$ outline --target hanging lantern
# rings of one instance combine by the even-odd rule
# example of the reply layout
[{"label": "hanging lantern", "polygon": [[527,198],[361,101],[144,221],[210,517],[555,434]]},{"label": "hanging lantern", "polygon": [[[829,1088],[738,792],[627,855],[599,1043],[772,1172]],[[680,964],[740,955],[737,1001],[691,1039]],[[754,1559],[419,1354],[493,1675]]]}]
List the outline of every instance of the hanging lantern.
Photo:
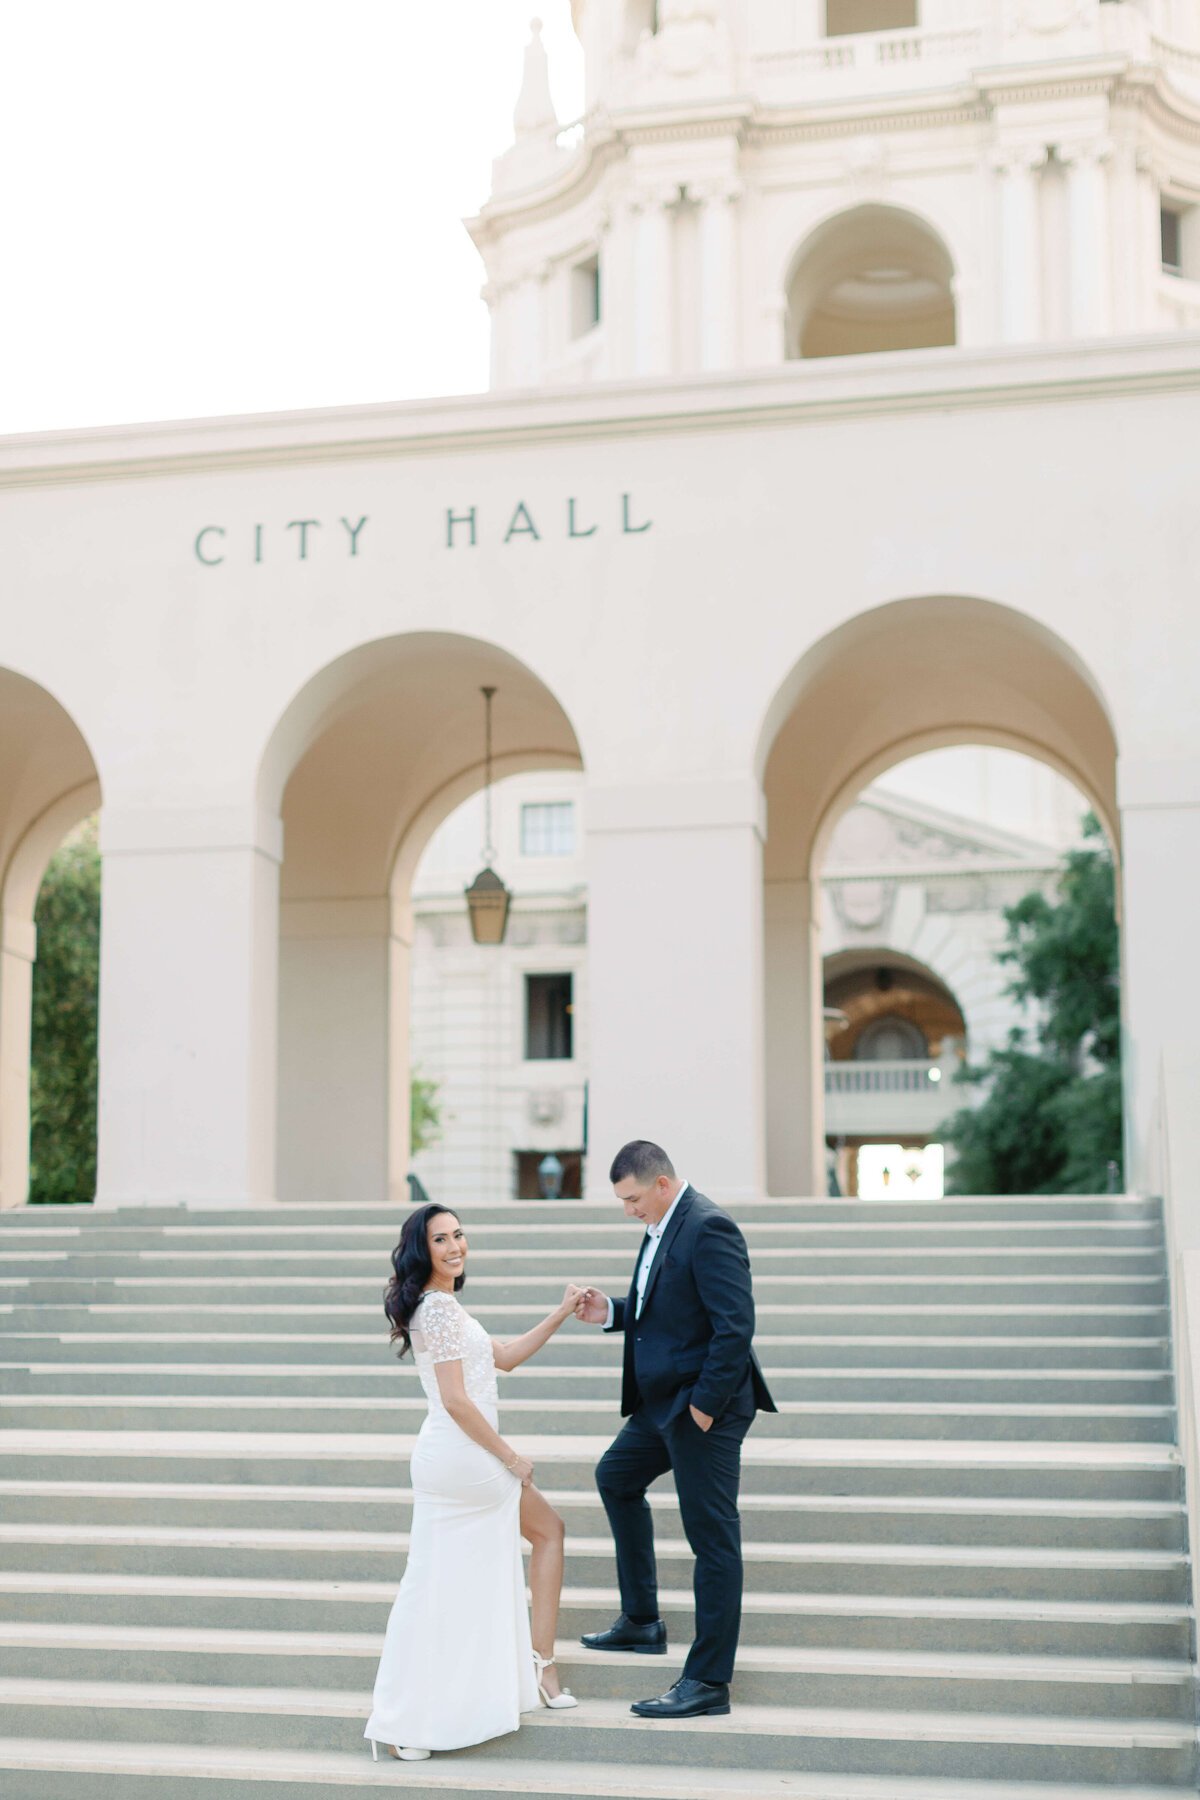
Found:
[{"label": "hanging lantern", "polygon": [[491,866],[493,861],[491,799],[492,763],[492,701],[496,688],[486,686],[481,689],[485,702],[485,830],[484,867],[465,891],[468,906],[473,939],[477,944],[499,945],[504,938],[511,896],[509,891]]}]

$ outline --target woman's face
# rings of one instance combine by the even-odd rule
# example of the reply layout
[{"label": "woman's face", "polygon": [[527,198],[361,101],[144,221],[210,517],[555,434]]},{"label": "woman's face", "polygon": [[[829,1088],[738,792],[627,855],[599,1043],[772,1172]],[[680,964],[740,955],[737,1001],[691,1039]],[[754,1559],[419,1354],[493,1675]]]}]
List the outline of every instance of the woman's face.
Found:
[{"label": "woman's face", "polygon": [[468,1246],[465,1234],[456,1216],[447,1211],[431,1217],[427,1227],[427,1243],[435,1277],[452,1284],[464,1271]]}]

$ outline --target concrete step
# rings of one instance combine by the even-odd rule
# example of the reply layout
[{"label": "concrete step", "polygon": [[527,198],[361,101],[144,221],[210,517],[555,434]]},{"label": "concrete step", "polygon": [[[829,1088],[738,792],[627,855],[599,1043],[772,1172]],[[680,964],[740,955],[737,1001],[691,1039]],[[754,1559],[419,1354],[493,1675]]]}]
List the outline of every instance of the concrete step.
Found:
[{"label": "concrete step", "polygon": [[[717,1768],[789,1771],[799,1766],[831,1773],[1014,1779],[1068,1779],[1183,1786],[1196,1779],[1195,1726],[1170,1719],[1119,1720],[936,1712],[899,1712],[739,1705],[733,1716],[689,1721],[682,1731],[630,1715],[628,1700],[594,1700],[569,1713],[539,1712],[526,1715],[520,1732],[486,1745],[489,1760],[546,1759],[690,1766],[695,1760]],[[360,1746],[370,1695],[313,1690],[188,1687],[157,1683],[96,1683],[8,1678],[0,1682],[0,1700],[9,1737],[213,1745],[351,1752]],[[467,1763],[475,1753],[463,1750],[455,1755]]]},{"label": "concrete step", "polygon": [[[753,1429],[759,1438],[900,1438],[1005,1441],[1172,1442],[1176,1429],[1171,1406],[913,1401],[778,1401],[778,1412],[759,1414]],[[426,1413],[424,1398],[382,1394],[376,1397],[227,1395],[214,1399],[202,1394],[167,1396],[132,1394],[117,1396],[15,1394],[5,1396],[5,1416],[14,1427],[33,1431],[123,1430],[353,1433],[374,1422],[392,1421],[398,1429],[415,1433]],[[617,1394],[607,1399],[526,1399],[502,1393],[502,1427],[507,1432],[574,1433],[581,1429],[614,1435],[621,1425]]]},{"label": "concrete step", "polygon": [[[745,1537],[755,1542],[865,1542],[978,1544],[1110,1549],[1186,1549],[1186,1513],[1179,1502],[928,1499],[744,1493],[740,1501]],[[150,1483],[31,1482],[0,1480],[0,1522],[9,1523],[191,1527],[359,1531],[407,1531],[411,1524],[412,1490]],[[596,1493],[543,1488],[574,1536],[598,1536],[607,1528],[603,1509]],[[680,1539],[682,1526],[674,1492],[668,1489],[650,1493],[656,1534]]]},{"label": "concrete step", "polygon": [[[1079,1308],[1164,1306],[1167,1298],[1166,1273],[1081,1275],[1059,1272],[1021,1276],[989,1269],[939,1278],[920,1271],[872,1276],[821,1274],[779,1276],[760,1267],[754,1275],[755,1307],[807,1309],[956,1305],[968,1304],[977,1308],[1064,1305]],[[387,1270],[338,1276],[322,1272],[300,1275],[242,1271],[211,1276],[160,1276],[157,1272],[99,1280],[89,1274],[18,1275],[9,1270],[0,1278],[0,1303],[25,1309],[32,1305],[58,1307],[153,1303],[169,1290],[186,1310],[230,1304],[301,1302],[323,1307],[356,1304],[376,1318],[382,1317],[382,1296]],[[485,1313],[501,1305],[510,1316],[520,1311],[536,1319],[557,1304],[568,1278],[626,1292],[633,1257],[626,1257],[608,1285],[586,1265],[543,1277],[472,1274],[462,1299],[472,1312]],[[589,1330],[570,1321],[566,1329]]]},{"label": "concrete step", "polygon": [[[1166,1337],[1034,1337],[1009,1335],[956,1337],[807,1335],[758,1332],[755,1342],[760,1358],[771,1370],[829,1368],[836,1372],[897,1367],[959,1371],[1019,1368],[1047,1374],[1062,1369],[1169,1372],[1170,1344]],[[172,1367],[234,1365],[286,1369],[294,1365],[412,1370],[411,1360],[399,1361],[384,1332],[311,1334],[247,1331],[184,1333],[103,1330],[63,1333],[0,1333],[0,1365],[27,1363],[93,1366],[92,1358],[114,1359],[129,1366]],[[615,1334],[563,1332],[554,1339],[554,1364],[584,1370],[620,1368],[623,1340]]]},{"label": "concrete step", "polygon": [[[360,1746],[348,1753],[250,1750],[199,1745],[157,1745],[0,1739],[0,1772],[4,1773],[6,1800],[78,1800],[80,1778],[85,1777],[92,1800],[261,1800],[285,1790],[289,1800],[333,1800],[349,1791],[402,1785],[410,1800],[442,1800],[443,1796],[470,1795],[473,1800],[513,1800],[513,1796],[546,1796],[550,1800],[777,1800],[782,1791],[793,1800],[1113,1800],[1113,1787],[1074,1782],[1010,1782],[825,1773],[794,1769],[784,1775],[699,1765],[622,1764],[492,1757],[481,1752],[466,1758],[445,1755],[417,1765],[398,1765],[389,1758],[375,1764]],[[1180,1787],[1122,1787],[1119,1800],[1179,1800]]]},{"label": "concrete step", "polygon": [[[741,1642],[744,1647],[909,1651],[918,1654],[1005,1654],[1188,1661],[1194,1621],[1190,1605],[1182,1602],[1049,1601],[872,1594],[771,1595],[749,1592],[745,1598]],[[396,1590],[396,1578],[373,1582],[233,1577],[26,1571],[0,1572],[0,1618],[16,1623],[158,1627],[175,1627],[183,1616],[195,1630],[270,1629],[311,1635],[384,1631]],[[559,1631],[566,1642],[610,1623],[620,1610],[616,1587],[565,1588]],[[694,1628],[691,1595],[664,1589],[660,1605],[672,1645],[687,1644]]]},{"label": "concrete step", "polygon": [[[755,1278],[885,1278],[927,1274],[938,1280],[957,1275],[1011,1278],[1080,1277],[1162,1278],[1166,1250],[1160,1241],[1137,1245],[1012,1244],[947,1246],[927,1243],[881,1246],[871,1243],[833,1247],[822,1244],[750,1246]],[[293,1248],[285,1243],[281,1247],[246,1249],[93,1249],[4,1248],[4,1268],[14,1278],[105,1282],[144,1279],[170,1283],[219,1280],[226,1277],[360,1280],[378,1283],[390,1277],[389,1255],[377,1246]],[[602,1246],[568,1243],[556,1248],[484,1247],[475,1241],[470,1248],[468,1278],[472,1288],[478,1280],[558,1281],[573,1264],[583,1262],[590,1280],[626,1289],[639,1242],[631,1233],[624,1242]]]},{"label": "concrete step", "polygon": [[[746,1543],[743,1549],[747,1590],[758,1593],[851,1593],[1041,1599],[1182,1602],[1189,1593],[1189,1564],[1182,1552],[1070,1550],[1054,1548],[838,1543]],[[408,1547],[407,1534],[189,1527],[4,1524],[0,1528],[0,1569],[154,1574],[229,1575],[285,1578],[399,1581]],[[610,1538],[573,1538],[566,1543],[566,1582],[575,1586],[607,1585],[615,1575]],[[657,1547],[661,1586],[681,1590],[690,1579],[693,1558],[685,1542],[665,1538]]]},{"label": "concrete step", "polygon": [[[743,1488],[763,1494],[837,1494],[1115,1500],[1179,1500],[1182,1490],[1182,1465],[1175,1446],[1146,1443],[991,1443],[983,1441],[840,1440],[761,1438],[752,1433],[742,1449]],[[54,1482],[68,1466],[72,1474],[113,1481],[218,1482],[234,1486],[263,1484],[326,1485],[333,1474],[342,1484],[392,1491],[403,1486],[415,1437],[394,1432],[349,1436],[275,1433],[265,1439],[241,1432],[0,1431],[0,1463],[11,1478]],[[513,1431],[513,1444],[534,1460],[538,1485],[594,1493],[595,1467],[610,1440],[605,1436],[543,1436]]]},{"label": "concrete step", "polygon": [[[150,1363],[98,1360],[82,1363],[11,1363],[0,1366],[0,1395],[139,1397],[234,1396],[364,1399],[384,1404],[399,1396],[416,1397],[423,1391],[413,1362],[382,1356],[372,1366],[294,1362],[284,1366]],[[959,1370],[897,1367],[864,1371],[832,1368],[776,1368],[767,1363],[764,1370],[776,1400],[928,1403],[1077,1404],[1172,1406],[1174,1381],[1168,1371],[1062,1370],[992,1368]],[[608,1357],[602,1366],[559,1365],[538,1359],[500,1378],[502,1399],[542,1399],[560,1403],[588,1398],[611,1400],[619,1385],[618,1365]]]},{"label": "concrete step", "polygon": [[[571,1795],[736,1792],[842,1794],[851,1800],[1009,1800],[1049,1800],[1059,1787],[1195,1792],[1193,1616],[1172,1400],[1161,1213],[1157,1203],[1060,1196],[938,1203],[761,1202],[738,1208],[756,1266],[760,1351],[783,1406],[746,1443],[743,1508],[748,1586],[735,1712],[726,1720],[647,1727],[627,1713],[628,1700],[674,1678],[692,1627],[691,1564],[669,1480],[652,1494],[671,1652],[661,1661],[589,1655],[573,1640],[616,1616],[612,1549],[592,1475],[612,1429],[621,1342],[569,1324],[544,1360],[504,1382],[505,1427],[568,1520],[561,1663],[584,1703],[575,1714],[533,1716],[513,1738],[414,1767],[369,1763],[360,1736],[375,1656],[403,1565],[411,1510],[405,1467],[424,1408],[414,1370],[388,1348],[379,1300],[402,1208],[39,1210],[0,1220],[0,1392],[6,1397],[0,1487],[0,1777],[9,1800],[131,1800],[265,1800],[265,1779],[302,1800],[401,1778],[412,1791]],[[523,1329],[557,1297],[566,1272],[622,1291],[638,1236],[607,1202],[471,1207],[470,1309],[501,1337]]]},{"label": "concrete step", "polygon": [[[918,1655],[907,1653],[749,1647],[739,1656],[733,1688],[738,1705],[836,1707],[861,1710],[1002,1712],[1115,1719],[1188,1719],[1195,1716],[1195,1672],[1189,1662],[1099,1658]],[[140,1627],[0,1623],[0,1676],[90,1683],[97,1681],[261,1688],[320,1687],[357,1693],[371,1690],[382,1645],[382,1634],[323,1634]],[[559,1643],[555,1656],[563,1682],[581,1699],[625,1699],[646,1682],[666,1686],[679,1677],[684,1665],[685,1649],[676,1646],[650,1669],[645,1658],[590,1652],[575,1643]]]},{"label": "concrete step", "polygon": [[[1170,1322],[1166,1307],[1155,1305],[1076,1305],[1062,1299],[1058,1304],[884,1303],[858,1307],[842,1304],[794,1306],[759,1305],[755,1311],[763,1336],[788,1335],[801,1328],[808,1335],[958,1337],[965,1335],[1137,1338],[1169,1336]],[[172,1335],[266,1328],[308,1338],[334,1332],[380,1342],[382,1313],[358,1303],[227,1302],[200,1306],[160,1300],[142,1303],[93,1302],[86,1305],[0,1303],[4,1330],[15,1334],[111,1330],[144,1332],[169,1328]],[[471,1300],[470,1310],[492,1334],[513,1335],[531,1324],[531,1307]],[[565,1332],[583,1337],[585,1326],[567,1326]]]},{"label": "concrete step", "polygon": [[[1054,1194],[1026,1196],[954,1196],[936,1200],[893,1200],[878,1202],[821,1196],[765,1197],[724,1203],[741,1227],[758,1223],[777,1229],[789,1223],[927,1222],[936,1228],[959,1221],[1079,1220],[1161,1219],[1161,1202],[1151,1196]],[[397,1232],[408,1210],[407,1204],[309,1203],[287,1202],[254,1207],[207,1205],[96,1209],[90,1206],[26,1207],[4,1214],[0,1229],[30,1227],[45,1231],[127,1230],[139,1235],[158,1228],[173,1236],[218,1233],[222,1239],[256,1233],[276,1234],[301,1229],[340,1232],[355,1228],[383,1227]],[[522,1228],[535,1225],[538,1237],[548,1226],[598,1224],[631,1228],[611,1198],[586,1201],[477,1200],[463,1211],[475,1227],[485,1224]]]}]

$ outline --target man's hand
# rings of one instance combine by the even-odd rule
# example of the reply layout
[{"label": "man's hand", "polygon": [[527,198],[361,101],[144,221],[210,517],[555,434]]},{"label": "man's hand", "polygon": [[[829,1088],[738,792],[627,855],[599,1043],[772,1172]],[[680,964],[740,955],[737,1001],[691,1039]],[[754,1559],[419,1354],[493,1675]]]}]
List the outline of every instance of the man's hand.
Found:
[{"label": "man's hand", "polygon": [[583,1292],[575,1307],[576,1317],[585,1322],[602,1325],[606,1323],[610,1301],[607,1296],[593,1287],[588,1287]]},{"label": "man's hand", "polygon": [[694,1405],[690,1405],[689,1410],[693,1419],[701,1431],[707,1433],[714,1422],[713,1417],[698,1410]]}]

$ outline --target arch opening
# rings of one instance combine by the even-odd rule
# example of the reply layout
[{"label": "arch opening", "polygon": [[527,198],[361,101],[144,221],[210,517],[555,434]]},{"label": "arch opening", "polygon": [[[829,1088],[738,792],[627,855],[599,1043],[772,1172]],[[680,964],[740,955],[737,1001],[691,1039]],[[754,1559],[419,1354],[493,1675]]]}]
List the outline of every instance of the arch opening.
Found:
[{"label": "arch opening", "polygon": [[[37,957],[36,907],[51,857],[75,827],[96,811],[101,798],[95,762],[80,730],[61,703],[40,684],[12,670],[0,669],[0,1208],[25,1204],[30,1192],[30,1160],[33,990]],[[85,1165],[76,1183],[40,1190],[39,1198],[92,1198],[95,1149],[95,1074],[73,1081],[69,1069],[56,1081],[56,1094],[79,1138]]]},{"label": "arch opening", "polygon": [[414,633],[365,644],[318,673],[295,698],[277,727],[262,762],[260,804],[278,808],[284,824],[280,898],[276,1192],[281,1200],[376,1200],[408,1198],[410,1112],[409,1009],[413,871],[437,826],[485,782],[482,685],[495,686],[493,772],[497,777],[529,769],[578,769],[581,759],[573,727],[549,689],[527,665],[495,645],[449,633]]},{"label": "arch opening", "polygon": [[786,354],[789,359],[836,357],[953,345],[957,340],[953,263],[945,243],[930,224],[909,211],[872,202],[839,214],[819,226],[800,249],[787,287]]},{"label": "arch opening", "polygon": [[[889,1018],[922,1027],[927,1057],[875,1057],[880,1064],[936,1063],[965,1047],[1000,1047],[1011,1021],[997,998],[1007,981],[991,959],[1003,939],[1002,910],[1055,870],[1088,805],[1098,813],[1119,861],[1115,795],[1116,746],[1106,707],[1096,685],[1071,647],[1028,616],[990,602],[946,597],[895,602],[854,618],[812,647],[782,686],[767,719],[760,750],[769,819],[764,861],[769,1192],[785,1194],[826,1189],[826,1089],[853,1086],[855,1078],[826,1076],[826,1036],[831,1062],[867,1061],[867,1026]],[[1040,831],[988,820],[973,804],[885,791],[899,765],[938,760],[928,753],[1036,764],[1041,791],[1074,795],[1074,802],[1058,801],[1052,851],[1037,847]],[[880,987],[870,999],[870,975],[887,969],[912,992],[907,1007],[891,1006]],[[826,1017],[825,1008],[848,1017],[845,996],[855,997],[857,1031]],[[896,1081],[920,1090],[922,1076],[897,1070]],[[943,1012],[919,1016],[918,994]],[[878,1024],[874,1034],[886,1048],[886,1026]],[[906,1035],[895,1025],[892,1047]]]}]

